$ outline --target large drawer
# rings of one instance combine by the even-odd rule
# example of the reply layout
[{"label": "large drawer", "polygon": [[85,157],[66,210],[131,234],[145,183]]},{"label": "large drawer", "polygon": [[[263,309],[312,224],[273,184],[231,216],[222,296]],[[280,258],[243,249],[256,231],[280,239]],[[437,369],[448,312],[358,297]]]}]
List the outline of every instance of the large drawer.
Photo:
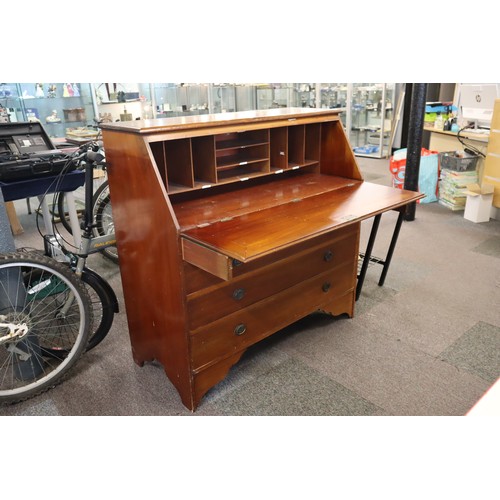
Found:
[{"label": "large drawer", "polygon": [[258,341],[314,311],[347,294],[351,294],[351,301],[354,302],[354,270],[351,262],[347,262],[339,268],[330,270],[307,280],[225,317],[191,333],[191,354],[194,372],[210,364],[244,349]]},{"label": "large drawer", "polygon": [[357,253],[357,231],[332,233],[326,241],[322,237],[319,244],[313,240],[309,243],[310,247],[305,250],[295,252],[283,259],[257,268],[252,272],[246,273],[229,281],[224,281],[213,286],[188,295],[187,301],[189,329],[194,330],[234,312],[245,308],[252,304],[286,289],[312,277],[330,270],[336,270],[342,268],[351,278],[344,291],[353,287],[353,270]]}]

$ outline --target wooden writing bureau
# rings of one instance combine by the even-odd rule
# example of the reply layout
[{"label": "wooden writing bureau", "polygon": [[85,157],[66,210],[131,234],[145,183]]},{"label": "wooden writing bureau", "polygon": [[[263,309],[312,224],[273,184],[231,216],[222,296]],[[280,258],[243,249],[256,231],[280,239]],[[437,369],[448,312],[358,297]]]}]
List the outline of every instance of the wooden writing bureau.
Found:
[{"label": "wooden writing bureau", "polygon": [[299,108],[291,108],[106,124],[102,125],[121,272],[133,357],[138,365],[153,359],[160,361],[186,407],[194,410],[207,390],[223,379],[248,347],[318,309],[334,315],[345,313],[353,317],[361,220],[401,207],[420,198],[420,194],[364,182],[336,111]]}]

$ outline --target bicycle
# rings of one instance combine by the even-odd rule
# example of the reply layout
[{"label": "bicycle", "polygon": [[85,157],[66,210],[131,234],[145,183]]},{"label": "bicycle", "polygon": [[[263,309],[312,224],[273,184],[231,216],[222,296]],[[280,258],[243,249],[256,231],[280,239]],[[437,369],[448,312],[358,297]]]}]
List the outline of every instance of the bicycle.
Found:
[{"label": "bicycle", "polygon": [[[114,233],[114,227],[108,179],[105,175],[106,169],[105,161],[94,162],[94,173],[99,172],[98,176],[93,176],[92,180],[94,188],[94,193],[92,201],[92,212],[94,223],[92,230],[94,236],[96,237]],[[64,228],[72,235],[71,221],[69,219],[66,200],[66,196],[64,192],[59,192],[56,198],[57,213]],[[101,253],[110,260],[115,263],[119,262],[116,245],[107,245],[101,249]],[[100,152],[104,153],[104,149],[97,141],[91,144],[97,144]],[[85,194],[85,184],[82,188]]]},{"label": "bicycle", "polygon": [[[118,302],[110,285],[98,274],[85,266],[88,256],[116,243],[113,233],[100,236],[93,236],[94,223],[91,211],[85,209],[80,231],[81,242],[75,252],[70,251],[63,237],[56,230],[53,222],[54,234],[44,234],[45,255],[34,252],[16,252],[0,256],[0,402],[11,403],[28,399],[60,383],[84,352],[98,345],[108,333],[118,308]],[[90,207],[93,196],[92,173],[94,164],[103,161],[104,157],[95,143],[81,147],[71,158],[85,173],[85,197],[86,207]],[[78,226],[73,226],[73,233],[79,232]]]},{"label": "bicycle", "polygon": [[[107,234],[114,234],[114,226],[111,202],[109,191],[109,184],[106,178],[98,186],[94,193],[92,204],[92,211],[94,223],[92,230],[94,236],[103,236]],[[57,213],[61,223],[68,232],[72,234],[71,223],[68,216],[67,206],[65,193],[62,192],[57,194]],[[119,262],[116,245],[112,245],[102,248],[101,253],[110,260],[115,263]],[[96,184],[94,181],[94,188]]]},{"label": "bicycle", "polygon": [[[81,232],[79,246],[72,251],[69,247],[71,246],[57,230],[54,215],[52,219],[52,234],[43,235],[45,246],[45,254],[54,258],[67,261],[72,269],[77,273],[89,288],[95,318],[87,350],[94,348],[104,339],[112,325],[115,313],[119,312],[117,299],[111,286],[101,276],[86,265],[88,256],[95,253],[100,253],[110,248],[116,248],[114,231],[107,231],[103,233],[96,232],[96,228],[100,227],[95,217],[93,184],[92,182],[94,170],[98,167],[105,168],[105,158],[104,151],[99,143],[91,142],[80,147],[74,160],[77,170],[83,170],[85,174],[84,191],[84,207],[92,206],[92,210],[84,210],[80,228]],[[59,199],[64,192],[57,192],[53,200],[53,205],[60,205]],[[74,227],[71,234],[75,233]],[[51,213],[55,214],[54,208]],[[112,254],[116,250],[111,250]]]}]

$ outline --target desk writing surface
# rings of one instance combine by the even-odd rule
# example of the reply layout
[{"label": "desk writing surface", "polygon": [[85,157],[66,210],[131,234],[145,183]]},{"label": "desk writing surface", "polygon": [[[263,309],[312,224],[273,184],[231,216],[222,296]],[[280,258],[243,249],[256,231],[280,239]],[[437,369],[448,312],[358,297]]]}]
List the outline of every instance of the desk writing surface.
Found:
[{"label": "desk writing surface", "polygon": [[316,173],[292,172],[281,175],[269,183],[269,178],[263,182],[250,186],[242,182],[232,191],[185,201],[174,201],[173,206],[182,231],[198,226],[216,222],[229,216],[233,217],[268,208],[272,208],[295,200],[317,195],[323,192],[336,190],[358,181],[335,176],[323,175]]},{"label": "desk writing surface", "polygon": [[211,223],[204,224],[181,231],[182,237],[208,248],[243,262],[247,262],[299,242],[304,241],[355,222],[369,218],[379,213],[405,205],[422,197],[420,193],[396,189],[366,182],[344,179],[344,185],[330,190],[323,190],[302,198],[298,197],[276,206],[268,207],[233,217],[229,213],[227,218]]}]

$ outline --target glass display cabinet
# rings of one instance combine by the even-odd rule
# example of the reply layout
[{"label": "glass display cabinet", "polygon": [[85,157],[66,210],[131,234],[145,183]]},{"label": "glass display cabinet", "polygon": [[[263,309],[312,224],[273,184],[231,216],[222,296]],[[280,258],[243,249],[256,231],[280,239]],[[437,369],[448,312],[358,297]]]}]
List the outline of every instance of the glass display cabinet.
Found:
[{"label": "glass display cabinet", "polygon": [[44,126],[49,136],[53,138],[60,138],[65,137],[70,133],[83,133],[87,126],[94,124],[95,111],[90,83],[17,83],[10,85],[9,108],[13,110],[10,116],[10,121],[40,121]]},{"label": "glass display cabinet", "polygon": [[311,83],[298,83],[294,84],[295,94],[295,102],[291,103],[292,108],[294,106],[306,108],[314,108],[318,106],[316,104],[318,100],[316,93],[316,88],[319,88],[319,84]]},{"label": "glass display cabinet", "polygon": [[257,110],[257,86],[254,84],[234,84],[235,102],[235,111],[242,111]]},{"label": "glass display cabinet", "polygon": [[72,84],[2,83],[0,87],[0,120],[7,121],[38,120],[45,124],[50,137],[66,137],[69,131],[77,131],[94,122],[94,116],[106,122],[127,121],[141,119],[177,117],[204,114],[292,107],[334,109],[342,110],[340,117],[355,155],[379,158],[387,157],[389,152],[395,102],[398,84],[380,83],[145,83],[98,83],[94,84],[82,83]]},{"label": "glass display cabinet", "polygon": [[[151,102],[155,118],[163,118],[185,116],[204,114],[209,113],[209,104],[212,97],[210,89],[211,84],[205,83],[155,83],[151,85]],[[218,100],[219,111],[212,112],[221,112],[223,104]]]},{"label": "glass display cabinet", "polygon": [[231,84],[208,84],[208,93],[209,97],[208,102],[208,111],[211,113],[217,113],[232,112],[236,111],[236,97],[235,86]]},{"label": "glass display cabinet", "polygon": [[106,123],[118,121],[126,121],[142,119],[150,119],[154,118],[154,109],[152,104],[151,89],[151,84],[147,83],[96,83],[92,84],[97,110],[98,117],[100,122]]},{"label": "glass display cabinet", "polygon": [[395,84],[377,83],[354,83],[349,85],[351,89],[350,94],[347,125],[349,140],[356,155],[379,158],[386,157],[389,152],[389,143],[391,132],[393,116],[393,106],[395,94]]},{"label": "glass display cabinet", "polygon": [[0,123],[24,121],[24,117],[19,98],[18,87],[16,83],[0,83]]},{"label": "glass display cabinet", "polygon": [[296,91],[293,84],[283,83],[269,83],[265,84],[260,84],[256,86],[256,109],[269,109],[290,107],[294,107],[298,106],[296,95]]},{"label": "glass display cabinet", "polygon": [[347,112],[349,97],[349,88],[347,83],[320,83],[320,107],[324,109],[342,109],[340,116],[344,128],[346,128],[347,122]]}]

